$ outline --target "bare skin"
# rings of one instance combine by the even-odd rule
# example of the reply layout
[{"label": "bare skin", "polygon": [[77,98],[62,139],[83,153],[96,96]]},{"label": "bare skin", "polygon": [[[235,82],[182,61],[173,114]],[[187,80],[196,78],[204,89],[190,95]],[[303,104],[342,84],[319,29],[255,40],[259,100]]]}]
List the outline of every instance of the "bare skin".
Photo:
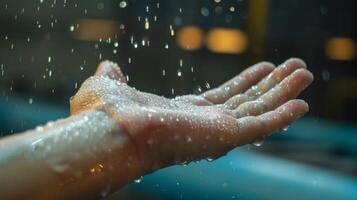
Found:
[{"label": "bare skin", "polygon": [[[273,132],[284,128],[303,115],[308,111],[308,104],[302,100],[295,99],[299,93],[313,81],[313,75],[306,69],[306,65],[301,59],[290,59],[277,67],[264,61],[248,68],[238,75],[217,88],[207,91],[200,95],[188,95],[169,99],[152,94],[139,91],[127,85],[125,77],[118,66],[114,63],[107,61],[101,63],[94,76],[85,81],[78,92],[71,100],[71,118],[57,122],[39,134],[48,141],[52,140],[54,129],[58,130],[65,129],[66,134],[76,134],[70,127],[76,127],[86,133],[91,134],[96,131],[100,132],[91,137],[95,138],[100,134],[105,135],[99,140],[92,139],[92,143],[113,147],[110,152],[105,153],[100,147],[93,150],[96,158],[82,158],[70,162],[75,168],[93,171],[93,165],[102,160],[99,168],[114,163],[114,170],[105,171],[98,168],[101,173],[91,173],[87,176],[81,175],[80,178],[62,174],[60,179],[49,170],[47,178],[39,182],[38,187],[43,186],[42,182],[48,185],[53,185],[51,194],[37,194],[32,197],[41,198],[54,198],[65,197],[72,198],[80,192],[83,198],[87,194],[91,197],[103,189],[99,185],[109,181],[112,176],[116,178],[108,192],[114,191],[136,178],[164,167],[185,162],[207,158],[217,158],[235,147],[263,139]],[[86,151],[82,139],[73,139],[78,141],[77,146],[61,145],[51,142],[58,150],[48,154],[46,161],[62,152],[62,160],[70,159],[65,156],[72,148],[79,152]],[[8,138],[0,142],[0,150],[12,145],[18,141],[37,141],[32,137],[36,131],[30,131],[14,139]],[[34,189],[25,184],[23,194],[30,194]],[[12,159],[27,163],[21,158],[8,153]],[[63,184],[66,177],[72,180],[71,184]],[[11,171],[10,167],[0,165],[0,169],[7,169]],[[33,169],[39,169],[40,164],[35,163]],[[84,118],[89,119],[90,123],[80,121]],[[44,161],[43,165],[53,165]]]}]

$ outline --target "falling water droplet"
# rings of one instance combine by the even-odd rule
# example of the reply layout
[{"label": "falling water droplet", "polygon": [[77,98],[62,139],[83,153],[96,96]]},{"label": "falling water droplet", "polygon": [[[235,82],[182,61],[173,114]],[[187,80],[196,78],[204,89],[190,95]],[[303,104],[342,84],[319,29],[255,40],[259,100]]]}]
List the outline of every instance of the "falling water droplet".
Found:
[{"label": "falling water droplet", "polygon": [[174,36],[175,33],[172,25],[168,26],[170,27],[170,35],[173,36]]},{"label": "falling water droplet", "polygon": [[322,69],[322,73],[321,76],[322,74],[322,79],[327,82],[330,78],[330,72],[328,70],[324,69],[323,71]]},{"label": "falling water droplet", "polygon": [[70,31],[73,32],[75,28],[74,25],[71,25],[70,27]]},{"label": "falling water droplet", "polygon": [[125,8],[127,6],[127,2],[125,1],[121,1],[119,4],[120,8]]},{"label": "falling water droplet", "polygon": [[150,27],[150,22],[149,24],[148,18],[145,18],[145,28],[147,31]]},{"label": "falling water droplet", "polygon": [[209,8],[203,7],[201,9],[201,14],[206,17],[209,16],[210,12],[208,9]]}]

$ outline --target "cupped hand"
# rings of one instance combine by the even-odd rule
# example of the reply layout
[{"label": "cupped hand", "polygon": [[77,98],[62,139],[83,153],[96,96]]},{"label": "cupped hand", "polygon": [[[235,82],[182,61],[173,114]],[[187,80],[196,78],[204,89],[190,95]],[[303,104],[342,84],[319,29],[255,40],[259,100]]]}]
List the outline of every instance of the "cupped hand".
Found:
[{"label": "cupped hand", "polygon": [[122,126],[136,148],[137,153],[147,171],[151,171],[168,165],[206,158],[216,158],[237,146],[251,143],[264,138],[273,132],[284,128],[303,115],[308,111],[308,104],[302,100],[295,99],[299,93],[313,81],[313,75],[306,69],[306,65],[301,59],[292,58],[277,67],[267,62],[262,62],[248,68],[241,73],[217,88],[207,91],[200,95],[187,95],[170,99],[137,90],[127,85],[125,77],[118,66],[113,62],[105,61],[100,64],[95,74],[84,82],[78,92],[71,100],[71,113],[75,114],[89,110],[99,110],[105,112],[114,119]]}]

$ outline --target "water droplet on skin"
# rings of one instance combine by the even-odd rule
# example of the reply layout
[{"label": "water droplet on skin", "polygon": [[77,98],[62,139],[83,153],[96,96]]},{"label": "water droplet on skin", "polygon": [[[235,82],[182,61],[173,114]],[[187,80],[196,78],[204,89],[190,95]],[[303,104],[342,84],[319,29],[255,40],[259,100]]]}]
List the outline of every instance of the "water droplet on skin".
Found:
[{"label": "water droplet on skin", "polygon": [[212,158],[208,158],[206,160],[209,162],[211,162],[215,159]]},{"label": "water droplet on skin", "polygon": [[143,177],[142,176],[140,177],[139,178],[134,180],[135,183],[140,183],[142,181]]},{"label": "water droplet on skin", "polygon": [[224,87],[224,92],[227,94],[231,93],[230,92],[230,87],[228,86],[226,87]]},{"label": "water droplet on skin", "polygon": [[180,165],[185,166],[187,166],[188,162],[186,161],[184,161],[180,163]]},{"label": "water droplet on skin", "polygon": [[192,138],[189,136],[187,136],[186,140],[188,143],[192,141]]},{"label": "water droplet on skin", "polygon": [[287,126],[283,128],[283,131],[287,131],[289,127],[290,126]]},{"label": "water droplet on skin", "polygon": [[45,129],[41,126],[37,126],[35,129],[35,130],[40,132],[44,130]]},{"label": "water droplet on skin", "polygon": [[70,166],[67,164],[56,164],[58,165],[53,165],[52,168],[52,170],[58,173],[62,173],[70,169]]},{"label": "water droplet on skin", "polygon": [[262,140],[258,140],[260,141],[256,141],[251,144],[254,146],[259,147],[263,145],[264,141]]}]

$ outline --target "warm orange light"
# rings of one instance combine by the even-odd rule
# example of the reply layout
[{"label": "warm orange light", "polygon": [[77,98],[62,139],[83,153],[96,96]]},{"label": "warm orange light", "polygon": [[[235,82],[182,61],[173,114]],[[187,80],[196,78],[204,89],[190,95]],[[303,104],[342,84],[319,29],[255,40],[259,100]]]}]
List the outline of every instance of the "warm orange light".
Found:
[{"label": "warm orange light", "polygon": [[354,41],[352,39],[348,38],[339,37],[335,37],[327,40],[325,47],[325,51],[327,56],[331,59],[336,60],[352,60],[356,55],[356,45]]},{"label": "warm orange light", "polygon": [[245,33],[239,30],[234,29],[220,28],[215,28],[210,31],[207,36],[207,48],[213,52],[222,53],[226,53],[235,54],[244,52],[246,50],[248,43],[247,37]]},{"label": "warm orange light", "polygon": [[202,47],[204,39],[204,34],[201,29],[198,28],[193,26],[187,26],[183,28],[178,32],[177,41],[177,43],[180,48],[187,50],[196,50]]},{"label": "warm orange light", "polygon": [[76,28],[73,29],[73,36],[77,39],[82,40],[97,41],[101,39],[105,40],[110,38],[112,39],[118,36],[120,29],[119,30],[119,25],[117,22],[108,20],[88,19],[78,19],[76,23]]}]

